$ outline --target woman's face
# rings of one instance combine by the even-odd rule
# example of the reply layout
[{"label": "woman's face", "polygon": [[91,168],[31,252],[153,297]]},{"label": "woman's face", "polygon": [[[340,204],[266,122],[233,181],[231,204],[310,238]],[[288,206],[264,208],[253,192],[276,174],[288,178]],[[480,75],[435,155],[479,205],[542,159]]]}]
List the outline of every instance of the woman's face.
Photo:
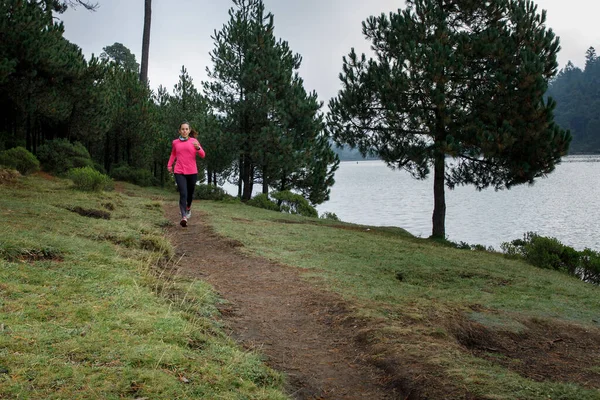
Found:
[{"label": "woman's face", "polygon": [[188,137],[190,133],[190,129],[189,125],[184,123],[185,124],[181,124],[179,129],[179,133],[181,137],[186,138]]}]

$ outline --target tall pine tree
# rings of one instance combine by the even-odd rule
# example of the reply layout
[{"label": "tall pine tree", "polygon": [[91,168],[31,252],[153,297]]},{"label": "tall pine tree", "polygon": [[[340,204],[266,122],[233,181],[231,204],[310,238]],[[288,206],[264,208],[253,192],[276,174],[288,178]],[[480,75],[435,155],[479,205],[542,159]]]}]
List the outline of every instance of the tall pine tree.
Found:
[{"label": "tall pine tree", "polygon": [[337,142],[359,148],[363,154],[373,151],[390,166],[407,169],[415,178],[426,178],[433,168],[434,182],[434,201],[432,236],[445,238],[445,185],[473,184],[480,189],[490,186],[501,188],[526,183],[551,172],[568,149],[571,136],[553,123],[554,101],[542,99],[549,81],[556,73],[556,55],[559,49],[558,38],[545,26],[546,12],[538,14],[536,6],[530,0],[492,0],[483,2],[468,0],[407,0],[407,7],[395,13],[368,18],[363,24],[363,33],[371,42],[375,57],[368,60],[364,54],[358,57],[353,50],[344,61],[341,79],[344,88],[330,103],[329,127]]},{"label": "tall pine tree", "polygon": [[[293,175],[312,169],[311,180],[322,177],[322,183],[304,184],[304,189],[325,192],[321,194],[313,193],[312,199],[325,199],[328,195],[328,187],[333,183],[332,176],[337,166],[337,159],[330,148],[322,146],[318,138],[323,135],[322,116],[318,113],[321,105],[316,99],[316,94],[307,94],[297,73],[301,60],[300,56],[293,53],[286,42],[274,37],[274,19],[272,13],[267,13],[262,0],[233,0],[235,7],[230,10],[230,22],[214,35],[215,48],[211,54],[214,65],[213,70],[208,70],[211,81],[205,85],[208,98],[218,115],[222,115],[224,124],[238,145],[239,195],[244,200],[251,198],[254,183],[262,181],[264,193],[271,186],[275,186],[301,190]],[[312,159],[306,154],[316,154]],[[323,164],[323,159],[331,162]]]}]

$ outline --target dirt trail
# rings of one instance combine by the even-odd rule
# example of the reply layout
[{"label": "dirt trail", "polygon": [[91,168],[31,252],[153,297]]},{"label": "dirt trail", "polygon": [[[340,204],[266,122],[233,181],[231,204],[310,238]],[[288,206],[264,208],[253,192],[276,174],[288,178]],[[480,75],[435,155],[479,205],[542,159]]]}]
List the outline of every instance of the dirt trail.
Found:
[{"label": "dirt trail", "polygon": [[[221,297],[229,302],[221,308],[224,321],[231,330],[231,334],[247,348],[254,349],[265,355],[270,366],[287,374],[289,383],[288,392],[295,399],[396,399],[401,397],[393,389],[384,386],[387,379],[381,372],[368,364],[355,338],[361,323],[353,319],[348,311],[348,306],[338,296],[316,289],[299,276],[299,269],[277,264],[267,260],[246,255],[237,249],[241,244],[219,236],[203,222],[203,216],[196,210],[187,228],[173,227],[171,233],[179,255],[183,255],[179,272],[185,276],[203,279],[213,285]],[[166,214],[171,221],[179,221],[177,207],[166,206]]]}]

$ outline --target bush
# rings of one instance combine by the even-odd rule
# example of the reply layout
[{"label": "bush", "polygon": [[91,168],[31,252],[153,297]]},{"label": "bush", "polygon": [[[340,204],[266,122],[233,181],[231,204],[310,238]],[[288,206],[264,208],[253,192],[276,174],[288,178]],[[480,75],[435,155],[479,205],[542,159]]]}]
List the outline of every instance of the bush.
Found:
[{"label": "bush", "polygon": [[251,199],[246,202],[247,205],[255,207],[269,210],[274,211],[280,211],[280,207],[274,202],[269,199],[267,194],[262,193],[255,196]]},{"label": "bush", "polygon": [[592,283],[600,285],[600,253],[587,248],[580,252],[580,269],[577,271],[582,280],[586,282]]},{"label": "bush", "polygon": [[525,234],[523,239],[518,239],[508,243],[504,243],[500,246],[508,255],[515,256],[520,256],[533,265],[542,268],[558,270],[574,274],[577,268],[579,260],[579,255],[576,250],[563,244],[555,238],[541,236],[533,232],[529,232]]},{"label": "bush", "polygon": [[280,204],[280,208],[282,212],[286,212],[292,214],[298,214],[303,216],[310,217],[318,218],[318,214],[315,208],[311,206],[305,198],[298,194],[293,193],[290,191],[272,192],[272,197]]},{"label": "bush", "polygon": [[93,162],[86,148],[79,142],[72,143],[65,139],[56,139],[47,142],[38,148],[38,157],[44,170],[54,174],[61,175],[74,168],[93,167]]},{"label": "bush", "polygon": [[194,193],[194,199],[219,201],[224,200],[228,196],[226,192],[221,188],[213,185],[200,184],[196,186]]},{"label": "bush", "polygon": [[446,239],[430,238],[432,240],[443,245],[447,246],[461,250],[480,251],[487,252],[491,252],[489,253],[496,252],[492,246],[487,246],[480,244],[470,244],[464,241],[454,242]]},{"label": "bush", "polygon": [[319,217],[322,219],[330,220],[335,221],[340,221],[340,220],[336,214],[331,212],[325,212]]},{"label": "bush", "polygon": [[40,168],[40,163],[34,155],[22,147],[16,147],[0,153],[0,165],[15,169],[23,175],[38,171]]},{"label": "bush", "polygon": [[541,236],[533,232],[529,232],[524,235],[523,239],[516,239],[511,242],[502,244],[501,248],[507,255],[515,257],[522,257],[529,263],[540,268],[552,269],[564,272],[578,277],[587,282],[600,284],[600,253],[587,249],[581,252],[579,252],[573,248],[565,245],[555,238]]},{"label": "bush", "polygon": [[155,182],[154,178],[151,172],[147,170],[143,169],[137,169],[127,165],[121,165],[114,168],[110,175],[114,180],[126,181],[140,186],[153,186]]},{"label": "bush", "polygon": [[112,180],[107,176],[101,173],[93,168],[88,166],[89,167],[76,168],[72,169],[68,172],[68,176],[74,183],[76,189],[87,191],[100,191],[110,189],[112,188]]}]

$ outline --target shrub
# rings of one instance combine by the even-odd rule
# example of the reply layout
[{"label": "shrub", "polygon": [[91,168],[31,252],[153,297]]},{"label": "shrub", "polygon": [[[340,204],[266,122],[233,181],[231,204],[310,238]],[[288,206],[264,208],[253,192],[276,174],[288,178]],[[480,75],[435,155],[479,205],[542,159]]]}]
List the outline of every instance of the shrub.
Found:
[{"label": "shrub", "polygon": [[221,201],[225,203],[232,204],[240,204],[242,203],[240,198],[236,196],[232,196],[232,195],[226,193],[224,199],[222,200]]},{"label": "shrub", "polygon": [[533,232],[529,232],[524,235],[523,239],[516,239],[509,243],[503,243],[501,246],[502,250],[509,256],[524,258],[528,263],[541,268],[552,269],[564,272],[578,277],[587,282],[600,284],[600,253],[587,249],[581,252],[579,252],[573,248],[565,245],[555,238],[541,236]]},{"label": "shrub", "polygon": [[461,241],[457,243],[451,242],[457,249],[467,250],[471,250],[471,246],[469,243],[462,241]]},{"label": "shrub", "polygon": [[340,221],[340,220],[336,214],[331,212],[325,212],[319,217],[322,219],[330,220],[335,221]]},{"label": "shrub", "polygon": [[274,211],[280,211],[280,207],[274,202],[269,199],[267,194],[262,193],[256,195],[251,199],[246,202],[247,205],[255,207],[269,210]]},{"label": "shrub", "polygon": [[15,169],[23,175],[38,171],[40,168],[40,163],[34,155],[24,148],[19,146],[2,152],[0,154],[0,165]]},{"label": "shrub", "polygon": [[226,192],[222,188],[212,185],[200,184],[196,186],[194,193],[194,199],[219,201],[224,200],[227,196]]},{"label": "shrub", "polygon": [[134,168],[130,166],[126,165],[120,165],[113,169],[110,175],[114,180],[126,181],[140,186],[153,186],[155,182],[154,178],[151,172],[147,170]]},{"label": "shrub", "polygon": [[479,244],[473,244],[475,245],[471,245],[471,249],[475,251],[494,252],[495,252],[494,248],[491,246],[487,246]]},{"label": "shrub", "polygon": [[508,243],[503,243],[501,247],[507,254],[515,256],[520,256],[533,265],[542,268],[560,270],[574,274],[579,260],[579,255],[577,251],[571,247],[565,245],[555,238],[541,236],[533,232],[529,232],[525,234],[523,239],[518,239]]},{"label": "shrub", "polygon": [[71,169],[68,173],[68,177],[73,181],[76,189],[87,191],[100,191],[110,189],[112,188],[112,179],[89,166],[85,167]]},{"label": "shrub", "polygon": [[587,248],[580,252],[580,269],[577,271],[580,276],[582,280],[599,285],[600,285],[600,253]]},{"label": "shrub", "polygon": [[464,241],[455,242],[445,239],[429,238],[433,240],[438,243],[451,247],[461,250],[479,251],[488,252],[493,252],[496,250],[491,246],[487,246],[480,244],[470,244]]},{"label": "shrub", "polygon": [[317,218],[318,214],[315,208],[311,206],[305,198],[298,194],[296,194],[290,191],[272,192],[272,197],[277,201],[280,206],[281,211],[293,214],[297,214],[308,217],[312,217]]},{"label": "shrub", "polygon": [[56,139],[47,142],[38,148],[38,157],[44,170],[54,174],[61,175],[74,168],[89,167],[93,167],[93,162],[86,148],[79,142],[72,143],[65,139]]}]

